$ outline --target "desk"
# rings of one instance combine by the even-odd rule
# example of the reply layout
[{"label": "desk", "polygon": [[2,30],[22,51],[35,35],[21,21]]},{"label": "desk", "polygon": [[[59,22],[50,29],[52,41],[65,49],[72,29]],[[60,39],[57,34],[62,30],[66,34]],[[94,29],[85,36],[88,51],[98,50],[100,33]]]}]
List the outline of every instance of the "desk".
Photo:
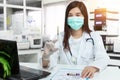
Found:
[{"label": "desk", "polygon": [[120,80],[120,69],[116,67],[108,67],[108,68],[104,70],[104,71],[100,73],[91,80]]},{"label": "desk", "polygon": [[[105,70],[99,73],[96,73],[94,77],[95,78],[89,79],[92,80],[120,80],[120,69],[117,67],[107,67]],[[57,70],[58,69],[63,68],[72,68],[73,67],[77,69],[77,68],[81,68],[78,66],[74,67],[76,66],[74,66],[60,65],[57,66],[57,69],[54,70],[53,71],[52,73],[49,77],[42,79],[39,80],[50,80],[51,76],[53,76],[53,75]],[[80,67],[82,68],[85,66]]]},{"label": "desk", "polygon": [[[92,80],[120,80],[120,69],[117,67],[107,67],[105,70],[99,73],[96,73],[94,77],[95,78],[89,79]],[[48,69],[47,71],[51,72],[51,76],[50,74],[48,77],[41,79],[38,80],[50,80],[50,79],[56,72],[57,70],[58,72],[58,69],[66,68],[70,68],[81,69],[79,68],[83,69],[85,67],[83,66],[76,66],[72,65],[74,66],[68,65],[57,65],[56,67],[52,69]],[[31,63],[30,65],[32,65]],[[28,65],[28,64],[27,63],[27,65]]]},{"label": "desk", "polygon": [[114,53],[108,53],[109,57],[110,55],[110,60],[109,65],[113,65],[120,66],[120,53],[116,53],[112,52]]}]

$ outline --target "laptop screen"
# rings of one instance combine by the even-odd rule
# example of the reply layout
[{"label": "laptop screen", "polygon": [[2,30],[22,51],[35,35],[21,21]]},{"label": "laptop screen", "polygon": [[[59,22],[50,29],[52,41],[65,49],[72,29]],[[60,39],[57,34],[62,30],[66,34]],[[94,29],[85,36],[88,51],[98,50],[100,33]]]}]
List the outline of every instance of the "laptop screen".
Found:
[{"label": "laptop screen", "polygon": [[1,78],[5,78],[11,75],[18,74],[19,72],[19,63],[18,56],[17,45],[16,41],[4,40],[0,40],[0,76]]}]

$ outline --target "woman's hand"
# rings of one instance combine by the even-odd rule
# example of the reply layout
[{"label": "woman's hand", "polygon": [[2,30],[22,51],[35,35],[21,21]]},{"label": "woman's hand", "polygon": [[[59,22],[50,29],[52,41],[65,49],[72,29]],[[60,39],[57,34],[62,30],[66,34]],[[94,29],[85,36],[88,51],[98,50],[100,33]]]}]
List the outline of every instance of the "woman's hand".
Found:
[{"label": "woman's hand", "polygon": [[44,51],[43,58],[45,59],[49,59],[49,58],[52,54],[58,50],[58,48],[55,48],[55,42],[58,40],[53,40],[55,41],[50,41],[45,43]]},{"label": "woman's hand", "polygon": [[98,72],[100,70],[97,68],[92,66],[88,66],[86,67],[85,67],[81,74],[81,77],[84,78],[93,78],[95,72]]},{"label": "woman's hand", "polygon": [[45,43],[44,52],[42,58],[43,68],[48,68],[49,66],[50,59],[49,61],[49,59],[52,54],[58,50],[58,48],[55,48],[55,42],[58,40],[53,40],[55,41],[50,41]]}]

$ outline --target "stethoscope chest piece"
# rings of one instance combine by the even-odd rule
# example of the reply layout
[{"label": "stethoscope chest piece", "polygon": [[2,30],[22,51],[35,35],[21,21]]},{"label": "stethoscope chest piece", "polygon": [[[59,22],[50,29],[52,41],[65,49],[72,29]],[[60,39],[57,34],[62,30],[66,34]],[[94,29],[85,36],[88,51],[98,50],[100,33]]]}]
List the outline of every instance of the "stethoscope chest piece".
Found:
[{"label": "stethoscope chest piece", "polygon": [[73,56],[71,56],[72,62],[72,63],[76,65],[77,63],[77,57]]}]

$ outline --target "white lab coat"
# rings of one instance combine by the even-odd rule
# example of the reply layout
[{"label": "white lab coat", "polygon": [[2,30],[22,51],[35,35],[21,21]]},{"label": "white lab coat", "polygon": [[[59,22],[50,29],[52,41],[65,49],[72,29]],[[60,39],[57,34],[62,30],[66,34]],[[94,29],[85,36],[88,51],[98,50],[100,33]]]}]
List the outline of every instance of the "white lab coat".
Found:
[{"label": "white lab coat", "polygon": [[[91,37],[90,36],[88,33],[84,32],[81,38],[77,39],[75,39],[71,36],[70,35],[69,42],[70,48],[73,56],[77,57],[77,65],[81,65],[92,66],[99,68],[100,71],[106,68],[108,64],[109,60],[109,56],[108,56],[104,47],[102,39],[100,35],[95,32],[91,32],[90,34],[91,34]],[[69,51],[65,52],[63,49],[63,41],[64,33],[61,33],[59,36],[59,40],[58,40],[55,45],[58,49],[59,47],[59,51],[55,52],[50,58],[50,66],[54,66],[57,65],[58,61],[61,64],[69,64],[74,65],[72,61],[71,56]],[[94,42],[94,46],[92,40],[87,40],[86,42],[86,39],[91,38],[92,36]]]}]

